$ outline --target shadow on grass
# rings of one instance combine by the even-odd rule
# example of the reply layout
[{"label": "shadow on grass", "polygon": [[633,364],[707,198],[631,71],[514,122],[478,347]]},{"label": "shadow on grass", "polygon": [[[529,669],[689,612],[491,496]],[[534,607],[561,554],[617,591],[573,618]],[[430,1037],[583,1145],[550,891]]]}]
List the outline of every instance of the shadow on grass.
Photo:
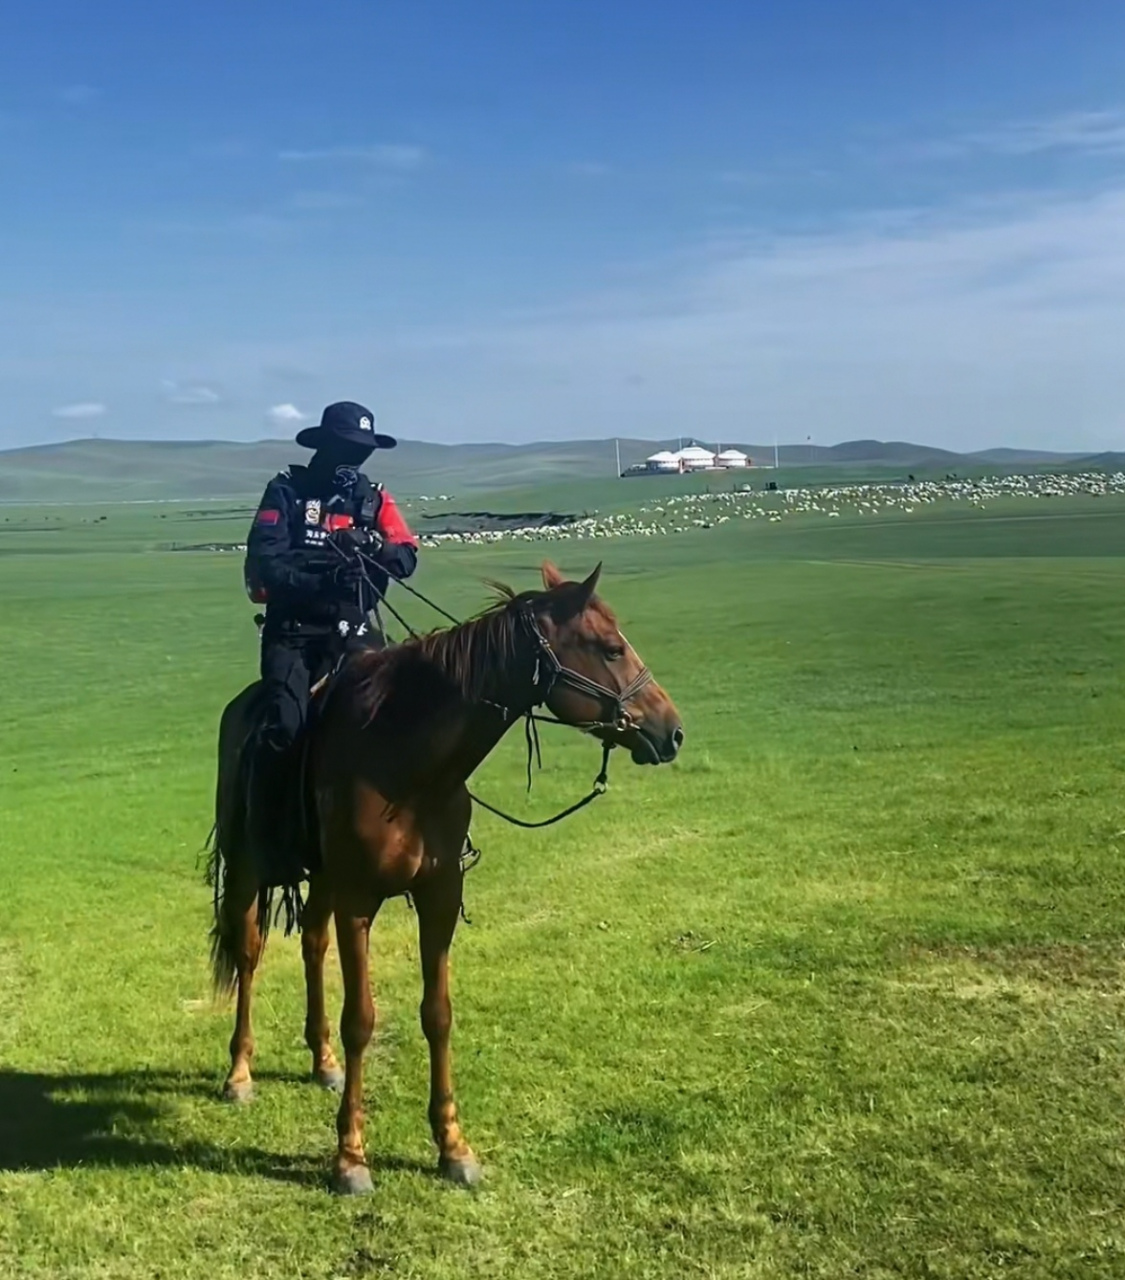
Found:
[{"label": "shadow on grass", "polygon": [[[128,1072],[52,1075],[0,1069],[0,1172],[83,1167],[153,1168],[194,1168],[219,1173],[262,1177],[314,1187],[328,1187],[329,1152],[328,1136],[323,1151],[297,1156],[250,1147],[222,1146],[195,1139],[175,1140],[166,1136],[173,1121],[167,1099],[195,1097],[213,1100],[216,1107],[224,1107],[214,1078],[148,1069]],[[371,1166],[376,1182],[383,1171],[436,1173],[435,1167],[411,1158],[371,1153]],[[295,1077],[263,1072],[257,1080],[293,1082]]]}]

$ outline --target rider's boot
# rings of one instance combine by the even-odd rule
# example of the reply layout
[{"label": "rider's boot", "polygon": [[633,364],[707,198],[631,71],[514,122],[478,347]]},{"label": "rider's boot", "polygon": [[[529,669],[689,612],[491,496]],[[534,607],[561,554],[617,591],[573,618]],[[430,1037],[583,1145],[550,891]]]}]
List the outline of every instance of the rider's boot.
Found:
[{"label": "rider's boot", "polygon": [[248,785],[247,835],[261,882],[268,885],[291,883],[300,878],[303,869],[291,839],[289,812],[291,788],[288,776],[288,745],[271,736],[260,739],[251,757]]}]

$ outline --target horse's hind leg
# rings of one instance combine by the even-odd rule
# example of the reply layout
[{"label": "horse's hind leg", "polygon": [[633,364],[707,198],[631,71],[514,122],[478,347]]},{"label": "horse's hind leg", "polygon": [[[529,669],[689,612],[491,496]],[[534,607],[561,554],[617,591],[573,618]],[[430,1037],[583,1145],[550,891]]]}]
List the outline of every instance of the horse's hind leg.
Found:
[{"label": "horse's hind leg", "polygon": [[305,1029],[306,1042],[312,1055],[312,1073],[314,1080],[326,1088],[339,1092],[344,1088],[344,1073],[331,1049],[329,1024],[325,1006],[324,981],[324,963],[329,940],[328,935],[333,903],[323,874],[310,878],[309,893],[302,916],[302,951],[306,978],[307,1010]]},{"label": "horse's hind leg", "polygon": [[462,878],[459,862],[453,857],[436,880],[427,883],[415,893],[415,903],[419,924],[420,947],[424,989],[420,1012],[422,1027],[430,1048],[431,1078],[429,1113],[432,1134],[439,1151],[439,1172],[446,1178],[461,1185],[474,1186],[481,1178],[480,1164],[462,1135],[453,1089],[450,1055],[452,1009],[449,991],[449,951],[462,902]]},{"label": "horse's hind leg", "polygon": [[254,975],[261,956],[263,941],[258,921],[258,891],[256,882],[246,875],[231,874],[223,902],[224,926],[228,933],[227,945],[235,965],[237,988],[236,1021],[230,1044],[231,1066],[223,1091],[225,1100],[236,1102],[249,1102],[253,1095],[251,1064],[255,1046],[251,1018],[251,1004]]}]

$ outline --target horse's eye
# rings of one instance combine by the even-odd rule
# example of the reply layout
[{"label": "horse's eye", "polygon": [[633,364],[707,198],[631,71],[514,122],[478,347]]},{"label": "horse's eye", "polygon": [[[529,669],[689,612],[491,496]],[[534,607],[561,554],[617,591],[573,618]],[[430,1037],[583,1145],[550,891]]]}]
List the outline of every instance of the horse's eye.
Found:
[{"label": "horse's eye", "polygon": [[608,661],[612,662],[620,660],[625,654],[625,650],[623,646],[607,646],[606,651],[606,656]]}]

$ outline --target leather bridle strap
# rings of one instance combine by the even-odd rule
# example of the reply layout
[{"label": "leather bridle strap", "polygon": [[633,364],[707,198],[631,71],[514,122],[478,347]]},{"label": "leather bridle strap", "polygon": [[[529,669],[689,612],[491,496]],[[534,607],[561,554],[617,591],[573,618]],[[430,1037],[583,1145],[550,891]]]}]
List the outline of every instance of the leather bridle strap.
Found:
[{"label": "leather bridle strap", "polygon": [[511,815],[483,800],[472,791],[468,792],[473,802],[510,824],[525,829],[541,829],[555,824],[577,812],[606,792],[608,784],[608,762],[612,745],[604,742],[601,769],[590,792],[581,799],[567,808],[549,818],[538,821],[527,821]]},{"label": "leather bridle strap", "polygon": [[[648,668],[643,666],[636,676],[623,689],[615,690],[561,663],[530,610],[524,610],[522,617],[538,646],[537,661],[534,682],[536,705],[543,705],[556,685],[564,685],[598,702],[601,707],[607,704],[611,707],[611,718],[574,723],[540,716],[533,717],[541,722],[560,723],[586,730],[597,728],[612,728],[622,732],[632,727],[634,723],[626,705],[654,680]],[[546,675],[542,672],[545,664],[547,670]]]}]

